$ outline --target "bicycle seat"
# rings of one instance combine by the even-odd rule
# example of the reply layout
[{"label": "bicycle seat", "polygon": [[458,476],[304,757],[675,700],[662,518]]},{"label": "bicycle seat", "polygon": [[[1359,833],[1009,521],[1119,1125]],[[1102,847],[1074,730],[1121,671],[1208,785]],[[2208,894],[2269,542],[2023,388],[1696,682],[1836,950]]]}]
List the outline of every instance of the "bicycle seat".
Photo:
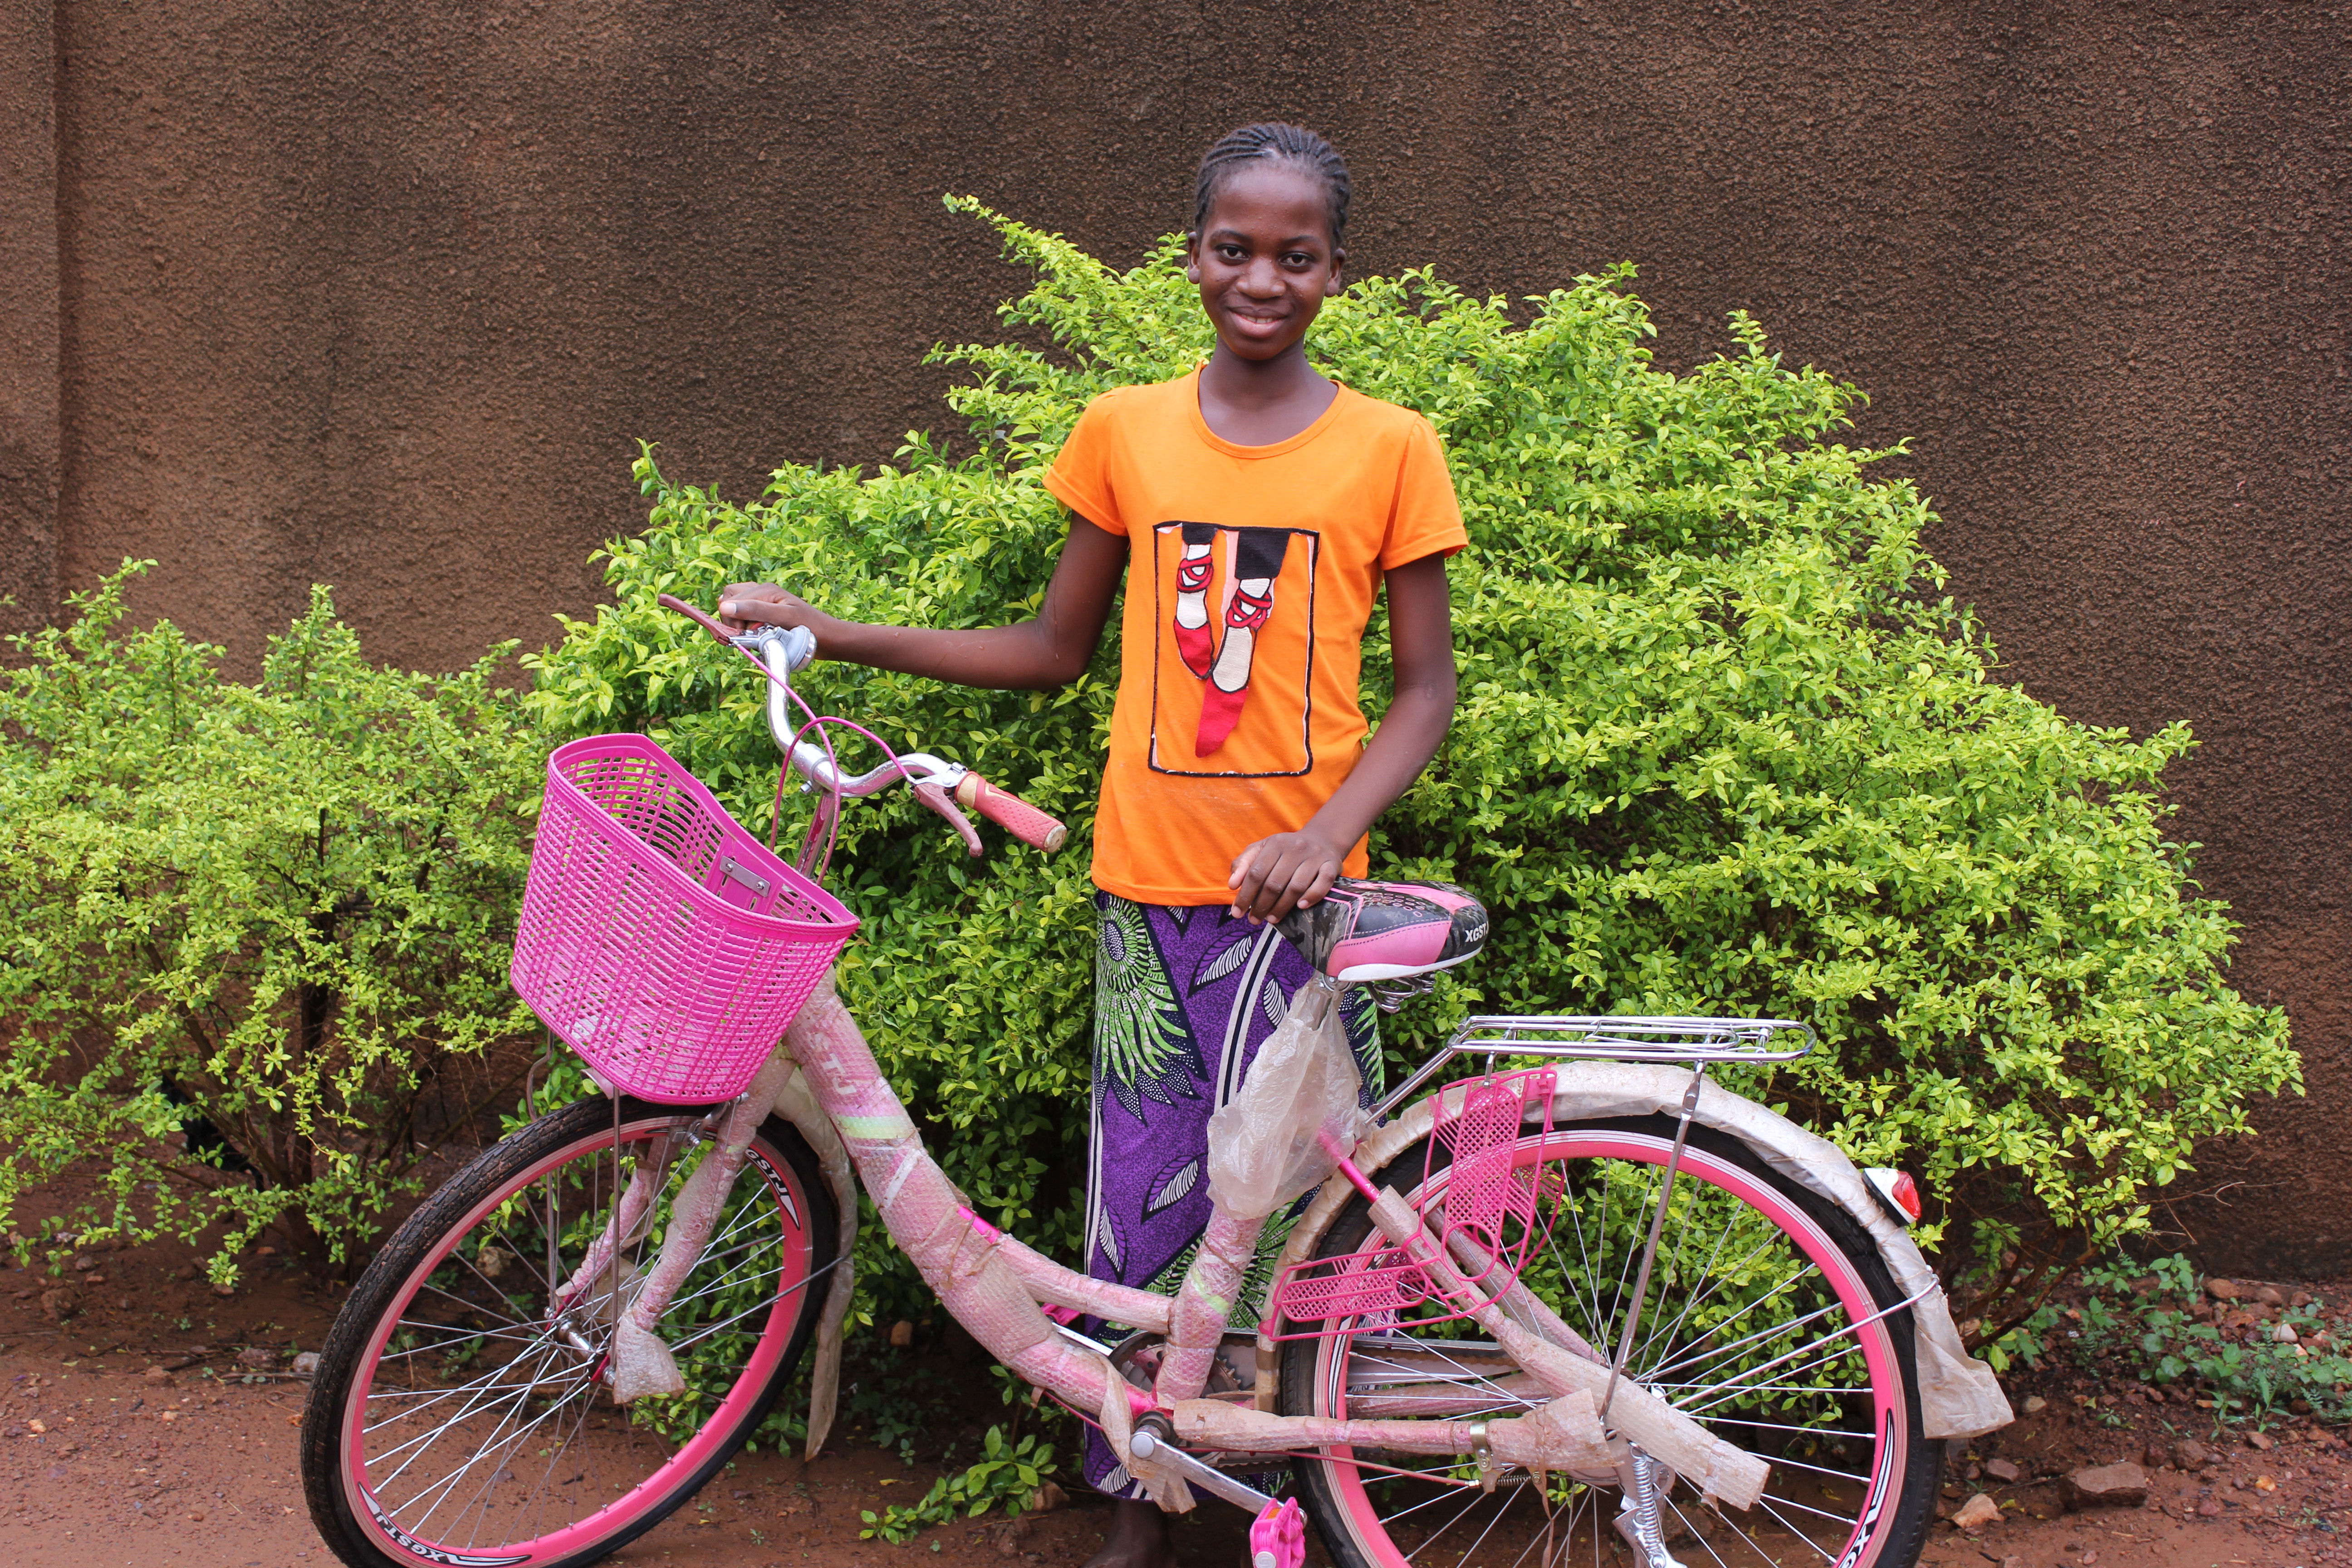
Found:
[{"label": "bicycle seat", "polygon": [[1467,961],[1480,952],[1488,931],[1488,914],[1475,898],[1459,886],[1437,882],[1379,881],[1340,879],[1318,905],[1294,910],[1277,922],[1278,929],[1320,972],[1341,983],[1355,984],[1422,975]]}]

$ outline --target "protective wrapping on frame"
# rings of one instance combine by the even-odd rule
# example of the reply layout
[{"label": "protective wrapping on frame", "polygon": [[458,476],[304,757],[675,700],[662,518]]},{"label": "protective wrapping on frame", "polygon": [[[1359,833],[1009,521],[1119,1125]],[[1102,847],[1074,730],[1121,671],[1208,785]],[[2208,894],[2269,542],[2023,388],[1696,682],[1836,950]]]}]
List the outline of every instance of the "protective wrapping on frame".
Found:
[{"label": "protective wrapping on frame", "polygon": [[786,1034],[782,1049],[801,1065],[820,1108],[832,1121],[883,1222],[949,1312],[1013,1373],[1086,1412],[1102,1408],[1107,1389],[1114,1387],[1138,1412],[1150,1408],[1149,1399],[1113,1373],[1106,1360],[1061,1340],[997,1245],[971,1224],[962,1198],[924,1150],[916,1129],[881,1074],[858,1027],[837,998],[829,975],[815,989]]},{"label": "protective wrapping on frame", "polygon": [[1342,1148],[1351,1147],[1365,1118],[1359,1102],[1361,1077],[1348,1044],[1333,989],[1318,982],[1299,986],[1280,1024],[1259,1047],[1240,1090],[1210,1116],[1207,1127],[1209,1190],[1222,1209],[1237,1217],[1260,1220],[1316,1185],[1333,1169],[1318,1136],[1328,1131]]},{"label": "protective wrapping on frame", "polygon": [[[1278,1453],[1321,1447],[1356,1447],[1434,1454],[1470,1454],[1477,1449],[1476,1420],[1373,1421],[1272,1415],[1219,1400],[1187,1400],[1173,1406],[1175,1435],[1189,1447],[1234,1452]],[[1522,1415],[1491,1417],[1484,1422],[1484,1441],[1494,1459],[1534,1470],[1604,1472],[1613,1468],[1621,1451],[1606,1438],[1591,1395],[1580,1391],[1549,1401]]]}]

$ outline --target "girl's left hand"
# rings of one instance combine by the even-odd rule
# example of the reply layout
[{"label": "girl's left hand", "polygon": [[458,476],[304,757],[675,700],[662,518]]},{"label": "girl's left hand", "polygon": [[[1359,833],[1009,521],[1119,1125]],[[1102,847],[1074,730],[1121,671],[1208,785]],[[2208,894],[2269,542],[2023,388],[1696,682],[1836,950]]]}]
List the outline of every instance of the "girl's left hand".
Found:
[{"label": "girl's left hand", "polygon": [[1234,890],[1231,913],[1261,923],[1278,920],[1297,908],[1311,907],[1323,898],[1341,873],[1344,852],[1303,831],[1273,835],[1245,847],[1234,859],[1228,884]]}]

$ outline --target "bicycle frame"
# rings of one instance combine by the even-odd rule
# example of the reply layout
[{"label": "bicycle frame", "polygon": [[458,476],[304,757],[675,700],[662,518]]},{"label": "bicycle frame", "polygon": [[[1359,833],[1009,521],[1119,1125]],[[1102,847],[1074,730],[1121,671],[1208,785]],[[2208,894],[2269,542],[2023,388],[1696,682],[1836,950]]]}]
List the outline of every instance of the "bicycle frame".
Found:
[{"label": "bicycle frame", "polygon": [[[1171,1437],[1234,1453],[1288,1453],[1340,1445],[1423,1453],[1475,1455],[1530,1468],[1612,1477],[1647,1454],[1732,1508],[1748,1508],[1762,1492],[1769,1468],[1630,1383],[1615,1387],[1608,1428],[1599,1416],[1614,1369],[1516,1282],[1491,1299],[1470,1284],[1485,1268],[1451,1255],[1420,1215],[1336,1151],[1339,1173],[1370,1199],[1375,1225],[1420,1265],[1451,1305],[1481,1326],[1542,1391],[1547,1401],[1525,1415],[1461,1420],[1341,1420],[1283,1416],[1202,1396],[1262,1224],[1214,1209],[1193,1266],[1172,1298],[1098,1280],[1055,1263],[975,1215],[929,1153],[854,1020],[827,982],[812,996],[745,1097],[722,1112],[716,1154],[688,1182],[657,1258],[628,1315],[648,1330],[707,1240],[751,1131],[792,1086],[803,1086],[822,1125],[818,1147],[837,1140],[891,1235],[950,1314],[1004,1366],[1100,1424],[1122,1459],[1167,1508],[1191,1507],[1190,1482],[1253,1507],[1271,1500],[1174,1448]],[[1164,1356],[1151,1394],[1129,1384],[1097,1347],[1050,1321],[1042,1306],[1088,1313],[1166,1336]],[[564,1295],[588,1289],[638,1217],[627,1194]],[[1139,1422],[1157,1439],[1136,1442]]]}]

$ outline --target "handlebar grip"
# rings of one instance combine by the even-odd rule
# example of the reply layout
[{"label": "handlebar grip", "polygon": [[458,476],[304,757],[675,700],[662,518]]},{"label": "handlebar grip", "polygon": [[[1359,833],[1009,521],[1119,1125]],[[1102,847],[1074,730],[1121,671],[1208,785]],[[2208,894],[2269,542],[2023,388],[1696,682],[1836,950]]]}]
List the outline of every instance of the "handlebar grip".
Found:
[{"label": "handlebar grip", "polygon": [[656,602],[660,606],[686,616],[694,620],[715,638],[723,644],[732,645],[732,635],[718,621],[696,606],[667,593],[656,595]]},{"label": "handlebar grip", "polygon": [[992,784],[975,773],[967,773],[955,787],[955,798],[960,805],[1005,827],[1020,840],[1048,854],[1058,851],[1066,840],[1067,829],[1062,823],[1009,792]]}]

